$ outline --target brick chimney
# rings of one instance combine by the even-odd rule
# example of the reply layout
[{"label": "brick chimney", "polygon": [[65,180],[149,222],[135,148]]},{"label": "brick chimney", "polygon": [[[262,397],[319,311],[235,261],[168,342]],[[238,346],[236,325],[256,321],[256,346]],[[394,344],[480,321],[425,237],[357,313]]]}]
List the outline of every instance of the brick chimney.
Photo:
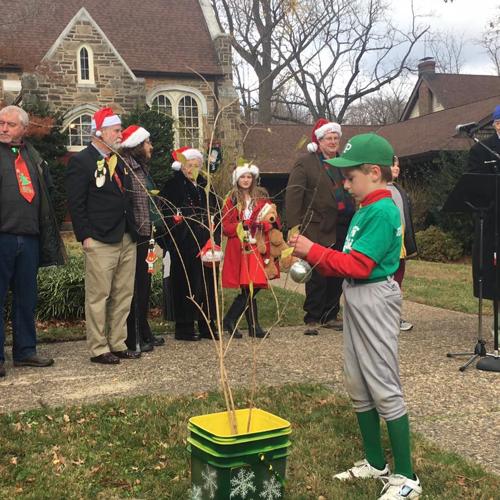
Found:
[{"label": "brick chimney", "polygon": [[420,76],[425,73],[430,73],[434,74],[435,72],[436,63],[433,57],[426,57],[421,59],[420,60],[418,66],[418,75]]}]

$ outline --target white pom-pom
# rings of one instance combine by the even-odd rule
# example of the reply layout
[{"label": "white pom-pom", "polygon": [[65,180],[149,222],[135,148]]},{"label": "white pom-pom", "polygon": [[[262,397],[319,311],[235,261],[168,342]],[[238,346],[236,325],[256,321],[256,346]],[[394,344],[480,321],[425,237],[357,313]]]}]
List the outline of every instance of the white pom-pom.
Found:
[{"label": "white pom-pom", "polygon": [[171,168],[175,171],[177,171],[181,170],[182,164],[182,163],[178,161],[174,161],[171,166]]},{"label": "white pom-pom", "polygon": [[317,152],[318,148],[318,145],[316,143],[312,142],[308,144],[307,147],[308,152],[313,153]]}]

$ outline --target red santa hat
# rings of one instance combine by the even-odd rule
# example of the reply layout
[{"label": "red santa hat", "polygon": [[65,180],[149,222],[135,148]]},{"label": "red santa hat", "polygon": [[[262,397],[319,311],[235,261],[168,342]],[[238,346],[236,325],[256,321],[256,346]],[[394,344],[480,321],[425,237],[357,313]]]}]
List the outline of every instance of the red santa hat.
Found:
[{"label": "red santa hat", "polygon": [[121,120],[110,107],[105,107],[95,112],[91,124],[91,128],[93,133],[97,136],[101,136],[101,129],[103,128],[121,124]]},{"label": "red santa hat", "polygon": [[233,186],[236,186],[238,179],[243,175],[248,173],[252,175],[256,180],[259,176],[259,169],[256,165],[252,165],[248,163],[242,165],[235,168],[232,175]]},{"label": "red santa hat", "polygon": [[187,160],[198,159],[201,161],[203,160],[203,154],[198,150],[189,146],[185,146],[172,151],[172,157],[174,161],[171,166],[172,169],[177,171],[181,169],[182,164],[180,160],[180,154]]},{"label": "red santa hat", "polygon": [[150,137],[150,133],[145,129],[137,125],[131,125],[122,132],[122,137],[121,148],[133,148],[137,146],[142,143]]},{"label": "red santa hat", "polygon": [[204,265],[210,266],[212,262],[219,263],[223,260],[223,252],[220,246],[214,243],[213,246],[210,238],[206,243],[201,249],[197,256],[200,257]]},{"label": "red santa hat", "polygon": [[319,147],[319,140],[323,138],[326,134],[331,133],[337,133],[341,138],[342,133],[340,124],[334,122],[330,122],[324,118],[320,118],[316,123],[313,129],[312,134],[312,142],[307,145],[307,150],[312,153],[316,152]]}]

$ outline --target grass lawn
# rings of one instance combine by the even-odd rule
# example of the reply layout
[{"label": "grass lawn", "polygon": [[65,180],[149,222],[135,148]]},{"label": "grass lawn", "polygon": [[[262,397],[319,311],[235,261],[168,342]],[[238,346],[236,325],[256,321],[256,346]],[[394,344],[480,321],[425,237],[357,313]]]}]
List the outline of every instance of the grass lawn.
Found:
[{"label": "grass lawn", "polygon": [[[403,283],[404,297],[407,300],[457,311],[475,314],[478,309],[477,299],[473,296],[472,267],[470,263],[457,264],[453,263],[438,263],[415,260],[409,260],[406,265],[406,271]],[[484,302],[484,313],[492,314],[491,300]]]},{"label": "grass lawn", "polygon": [[[222,398],[213,394],[200,394],[178,399],[152,396],[118,400],[105,404],[59,409],[44,409],[0,416],[0,498],[53,499],[100,498],[189,499],[190,477],[189,453],[186,448],[188,417],[223,410]],[[345,484],[332,481],[332,473],[349,465],[361,457],[361,447],[354,415],[347,400],[320,385],[290,385],[279,388],[261,389],[256,405],[292,422],[293,428],[291,454],[288,459],[286,499],[316,499],[321,495],[329,499],[359,499],[376,498],[381,487],[381,482],[371,481]],[[498,499],[500,479],[457,456],[438,449],[417,435],[414,439],[416,469],[421,478],[425,494],[422,498],[433,499]],[[241,391],[236,394],[237,401],[245,401],[246,393]],[[387,435],[384,448],[388,449]]]}]

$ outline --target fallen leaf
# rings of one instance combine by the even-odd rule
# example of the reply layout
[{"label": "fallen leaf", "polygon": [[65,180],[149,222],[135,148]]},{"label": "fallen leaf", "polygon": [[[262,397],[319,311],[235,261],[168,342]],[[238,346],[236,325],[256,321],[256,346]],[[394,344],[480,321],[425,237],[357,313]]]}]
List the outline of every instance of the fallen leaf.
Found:
[{"label": "fallen leaf", "polygon": [[63,418],[64,422],[68,423],[70,422],[70,418],[69,415],[65,414],[64,413]]},{"label": "fallen leaf", "polygon": [[18,464],[17,459],[17,457],[11,457],[10,459],[10,463],[14,465],[17,465]]}]

